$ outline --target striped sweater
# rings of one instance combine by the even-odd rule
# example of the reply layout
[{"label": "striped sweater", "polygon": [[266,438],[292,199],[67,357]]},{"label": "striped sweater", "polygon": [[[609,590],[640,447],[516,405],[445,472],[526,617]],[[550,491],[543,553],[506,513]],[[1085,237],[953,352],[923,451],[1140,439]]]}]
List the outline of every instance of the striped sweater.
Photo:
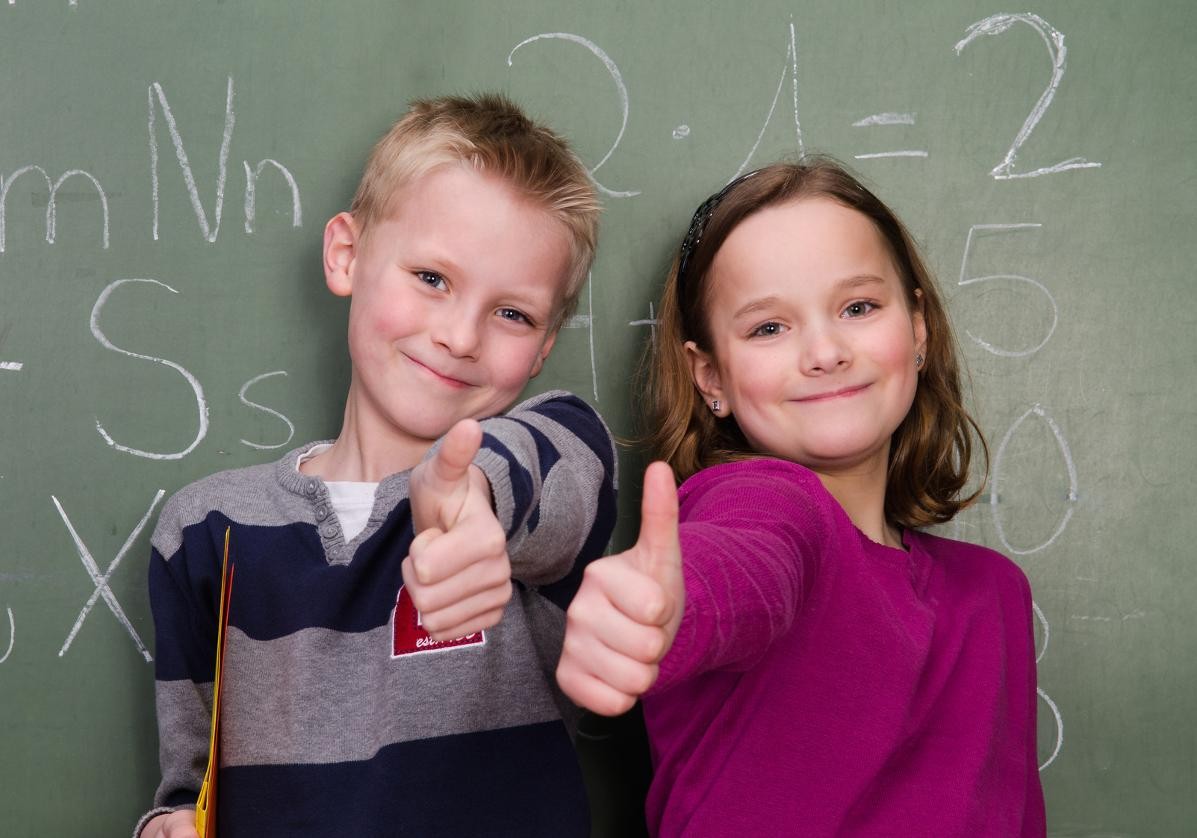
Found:
[{"label": "striped sweater", "polygon": [[565,836],[589,834],[586,792],[571,743],[576,711],[556,688],[554,673],[564,629],[564,610],[578,587],[585,564],[603,553],[615,521],[616,458],[610,433],[596,413],[578,398],[558,390],[526,401],[504,415],[483,421],[484,440],[476,462],[490,481],[497,515],[507,534],[515,592],[498,626],[456,641],[431,642],[402,588],[400,566],[413,537],[406,471],[381,481],[366,529],[346,544],[322,481],[297,471],[298,448],[275,463],[222,472],[185,487],[166,504],[152,540],[149,585],[156,632],[156,683],[162,780],[147,818],[170,809],[194,806],[206,761],[224,532],[231,526],[230,561],[236,568],[227,639],[217,811],[220,836]]}]

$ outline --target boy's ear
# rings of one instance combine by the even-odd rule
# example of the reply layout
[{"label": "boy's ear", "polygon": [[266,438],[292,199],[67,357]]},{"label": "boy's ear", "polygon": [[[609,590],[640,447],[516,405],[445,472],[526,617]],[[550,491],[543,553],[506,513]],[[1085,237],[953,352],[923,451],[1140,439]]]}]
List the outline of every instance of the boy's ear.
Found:
[{"label": "boy's ear", "polygon": [[534,378],[540,373],[554,345],[559,333],[559,327],[551,332],[546,338],[540,350],[534,363],[529,377]]},{"label": "boy's ear", "polygon": [[690,368],[692,380],[708,404],[716,400],[722,401],[729,410],[731,405],[726,405],[717,366],[711,354],[698,348],[694,341],[685,341],[684,349]]},{"label": "boy's ear", "polygon": [[350,296],[352,292],[352,268],[358,251],[359,233],[357,225],[352,215],[347,212],[340,212],[328,221],[324,231],[323,252],[323,261],[327,287],[336,296]]}]

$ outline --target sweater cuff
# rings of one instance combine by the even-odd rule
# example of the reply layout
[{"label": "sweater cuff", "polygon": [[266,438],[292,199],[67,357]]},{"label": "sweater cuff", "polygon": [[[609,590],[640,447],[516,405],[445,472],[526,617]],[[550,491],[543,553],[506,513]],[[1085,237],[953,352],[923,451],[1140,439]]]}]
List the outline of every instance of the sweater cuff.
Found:
[{"label": "sweater cuff", "polygon": [[159,807],[152,809],[141,816],[133,831],[132,838],[140,838],[142,832],[148,824],[149,821],[158,815],[169,814],[182,809],[193,809],[194,807],[181,806],[179,807]]},{"label": "sweater cuff", "polygon": [[478,467],[484,474],[490,485],[492,506],[508,540],[514,535],[515,523],[514,493],[511,483],[509,462],[498,453],[483,447],[473,459],[472,464]]}]

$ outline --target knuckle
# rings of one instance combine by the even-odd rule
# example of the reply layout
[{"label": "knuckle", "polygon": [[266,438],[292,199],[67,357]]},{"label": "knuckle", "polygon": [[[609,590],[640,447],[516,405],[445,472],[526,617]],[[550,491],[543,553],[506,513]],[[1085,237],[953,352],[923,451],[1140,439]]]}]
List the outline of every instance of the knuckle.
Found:
[{"label": "knuckle", "polygon": [[480,535],[480,547],[488,555],[495,556],[501,554],[506,559],[506,540],[504,532],[495,521],[493,526],[487,526]]},{"label": "knuckle", "polygon": [[602,560],[597,560],[587,565],[583,572],[583,584],[588,582],[592,585],[601,584],[601,580],[604,574],[604,568]]},{"label": "knuckle", "polygon": [[448,627],[444,616],[436,611],[428,613],[421,612],[421,617],[422,627],[431,634],[439,633]]},{"label": "knuckle", "polygon": [[641,666],[637,667],[631,678],[631,687],[633,692],[638,695],[642,694],[648,690],[655,682],[657,675],[657,670],[656,666]]},{"label": "knuckle", "polygon": [[643,660],[654,662],[659,661],[664,655],[666,650],[665,646],[666,642],[665,637],[663,632],[655,632],[645,640],[642,647]]},{"label": "knuckle", "polygon": [[642,601],[642,612],[646,620],[654,624],[658,623],[663,621],[665,615],[666,607],[663,594],[658,590],[654,590],[646,593]]},{"label": "knuckle", "polygon": [[498,625],[502,617],[502,611],[498,610],[494,610],[486,613],[473,622],[471,627],[473,631],[488,629]]},{"label": "knuckle", "polygon": [[599,711],[604,715],[611,716],[617,716],[625,713],[632,708],[636,700],[629,696],[619,694],[617,695],[612,695],[603,702],[603,709]]}]

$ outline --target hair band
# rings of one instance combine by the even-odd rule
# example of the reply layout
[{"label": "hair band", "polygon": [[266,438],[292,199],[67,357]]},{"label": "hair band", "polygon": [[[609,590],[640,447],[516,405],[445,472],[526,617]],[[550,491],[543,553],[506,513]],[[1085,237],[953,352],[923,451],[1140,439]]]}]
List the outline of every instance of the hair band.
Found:
[{"label": "hair band", "polygon": [[679,264],[677,276],[677,290],[679,306],[684,296],[685,275],[692,254],[700,243],[706,227],[716,208],[733,189],[746,180],[757,174],[760,170],[753,170],[730,181],[717,193],[707,198],[697,209],[693,215],[686,235],[681,245],[679,253]]}]

